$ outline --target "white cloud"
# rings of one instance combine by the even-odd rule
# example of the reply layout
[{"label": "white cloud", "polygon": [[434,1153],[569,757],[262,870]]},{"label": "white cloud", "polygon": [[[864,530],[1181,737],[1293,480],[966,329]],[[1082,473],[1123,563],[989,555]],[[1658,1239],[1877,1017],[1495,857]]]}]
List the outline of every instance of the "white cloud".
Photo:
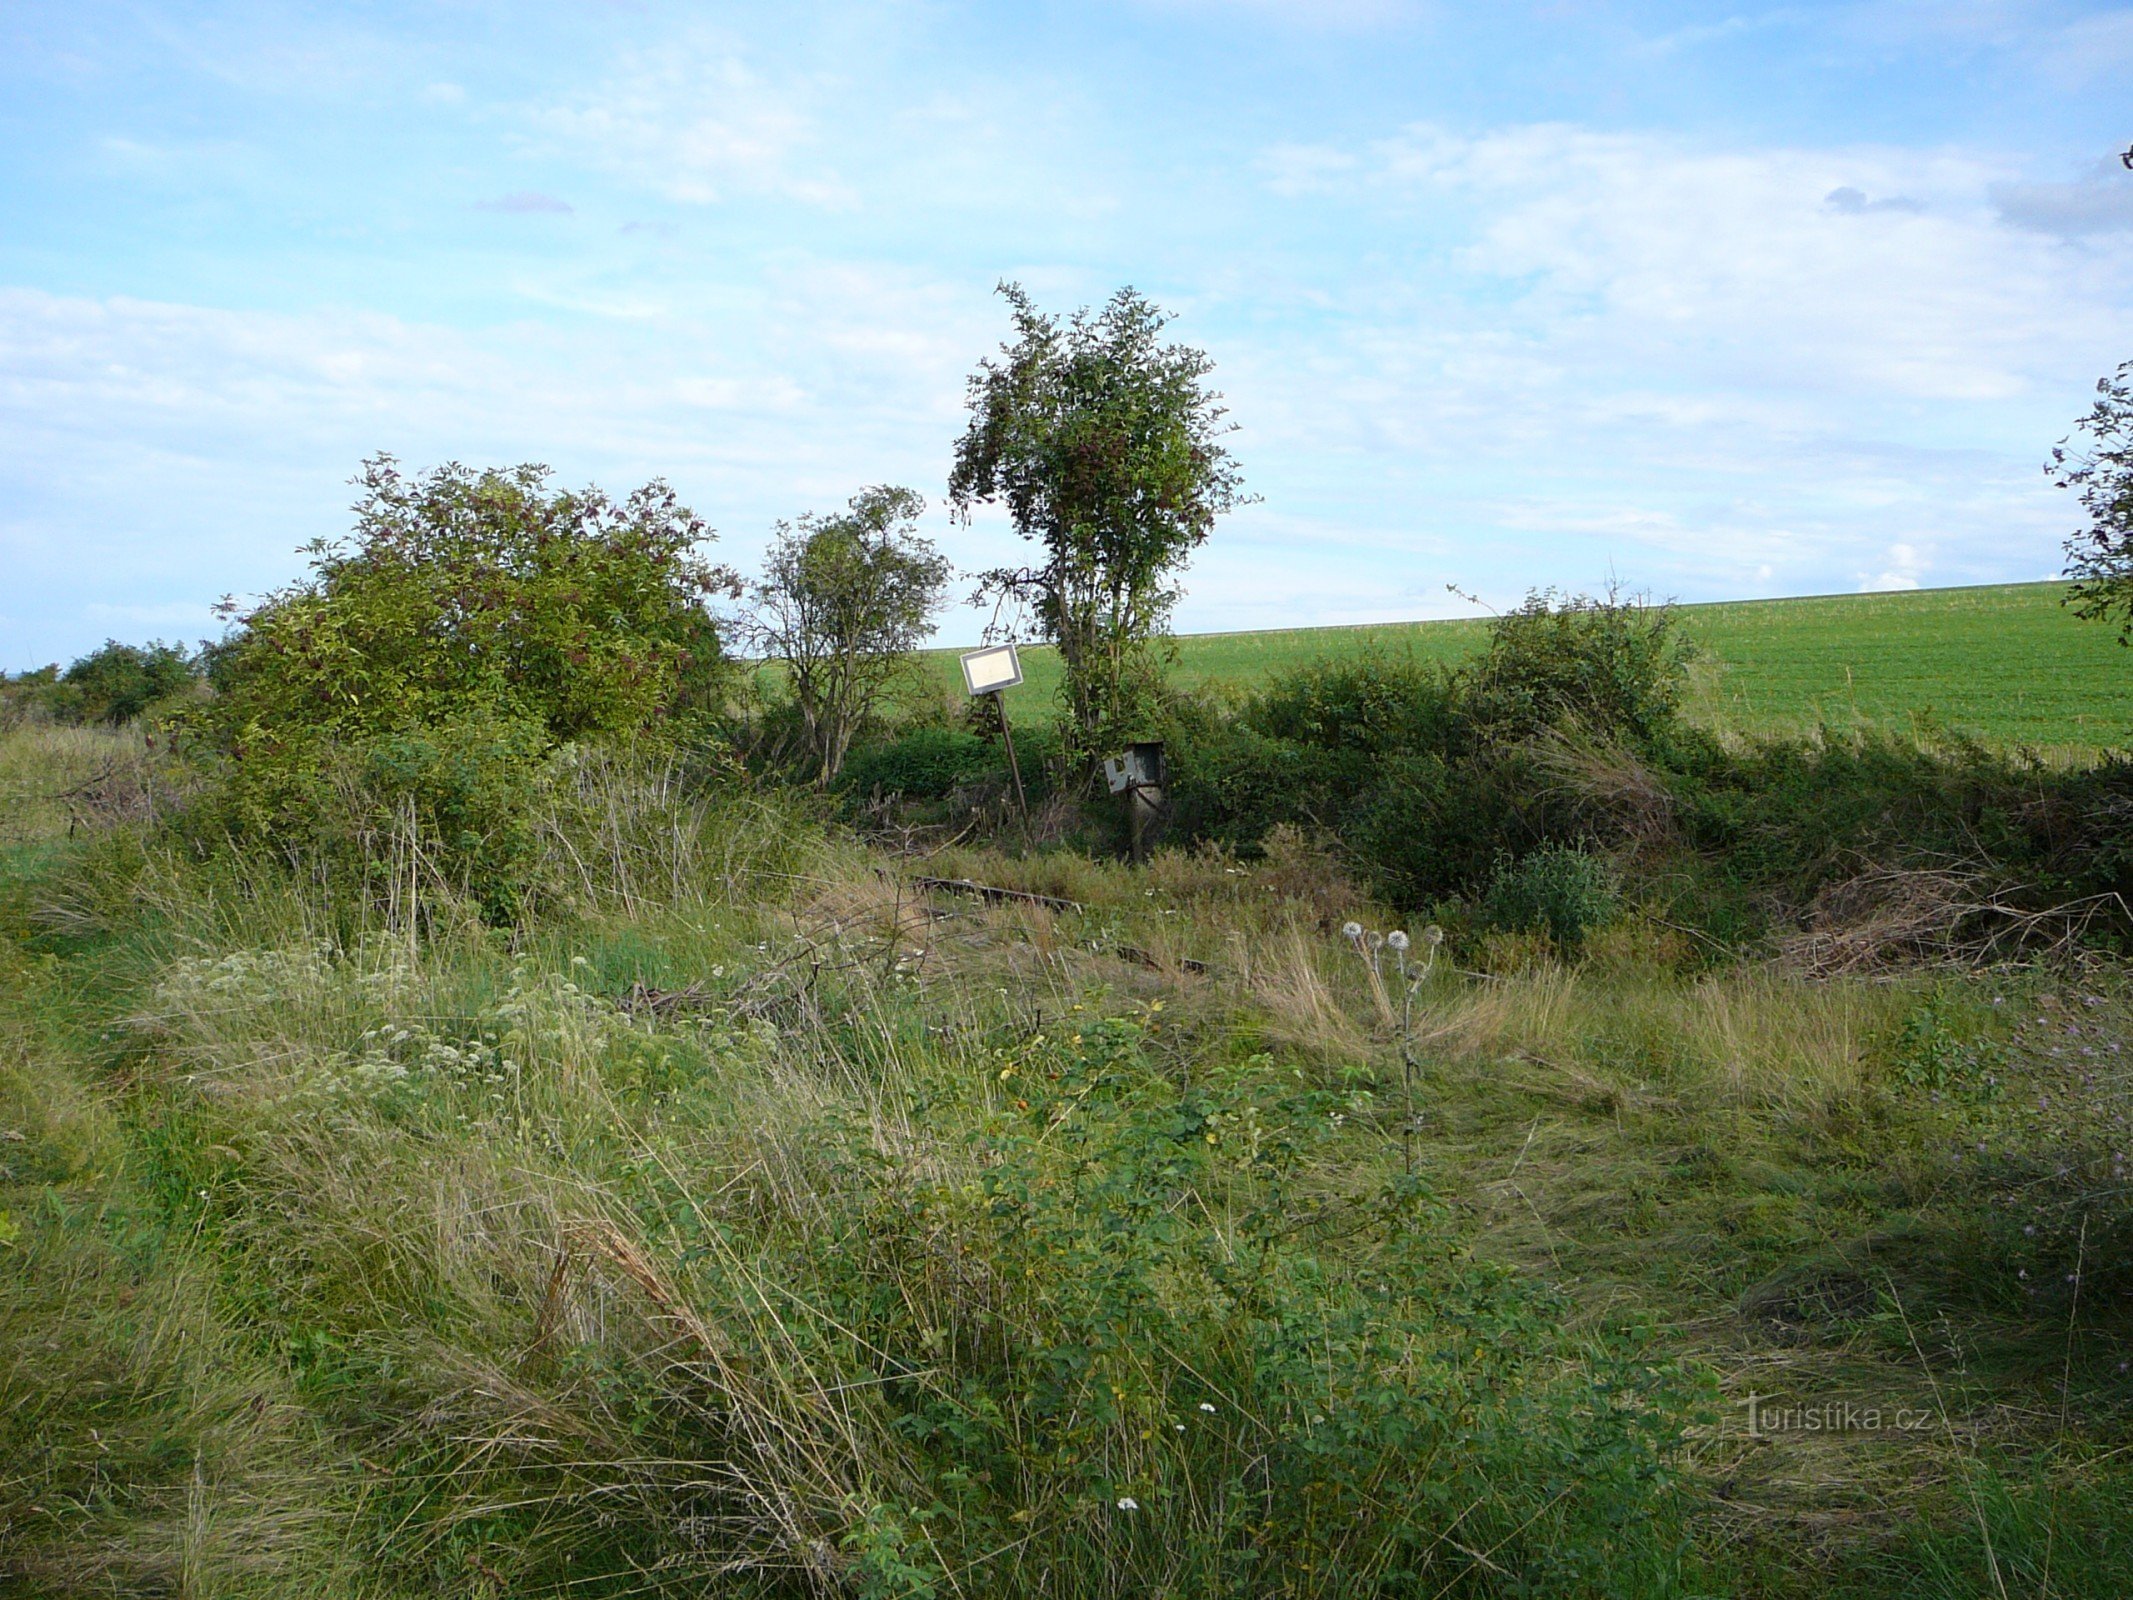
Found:
[{"label": "white cloud", "polygon": [[807,399],[805,392],[789,379],[775,376],[762,380],[733,377],[679,377],[672,386],[674,398],[682,404],[714,411],[736,412],[757,411],[791,412]]},{"label": "white cloud", "polygon": [[1239,415],[1285,439],[1283,493],[1333,498],[1345,479],[1374,475],[1414,505],[1418,525],[1455,537],[1457,574],[1501,594],[1538,569],[1563,582],[1600,582],[1613,562],[1631,583],[1686,587],[1693,597],[1904,582],[1960,582],[2026,576],[2051,562],[2066,518],[2036,469],[2044,449],[2081,407],[2103,351],[2133,347],[2133,262],[2003,226],[1994,187],[2012,176],[2006,163],[1959,152],[1877,148],[1707,150],[1669,139],[1549,125],[1465,137],[1424,125],[1366,146],[1278,150],[1260,168],[1265,187],[1301,205],[1347,207],[1338,231],[1376,235],[1383,267],[1350,270],[1309,332],[1223,373]]},{"label": "white cloud", "polygon": [[1881,592],[1919,589],[1928,564],[1915,547],[1905,543],[1896,543],[1887,550],[1887,566],[1878,575],[1861,577],[1860,592]]},{"label": "white cloud", "polygon": [[2133,7],[2119,7],[2075,19],[2056,29],[2046,31],[2031,47],[2050,76],[2066,87],[2075,88],[2122,78],[2133,68]]},{"label": "white cloud", "polygon": [[[1465,140],[1422,126],[1375,146],[1349,180],[1349,200],[1461,218],[1466,242],[1437,255],[1458,280],[1442,298],[1479,300],[1495,336],[1519,335],[1560,373],[1587,368],[1601,392],[1657,387],[1730,411],[1746,396],[1829,395],[1902,402],[2003,399],[2057,386],[2100,345],[2133,336],[2133,267],[2114,256],[2070,256],[2050,242],[2001,229],[1990,197],[2003,169],[1974,157],[1875,149],[1696,152],[1664,139],[1540,125]],[[1333,150],[1277,174],[1342,172]]]},{"label": "white cloud", "polygon": [[1832,210],[1849,216],[1876,212],[1920,213],[1926,208],[1921,203],[1906,196],[1885,196],[1871,199],[1862,190],[1846,185],[1833,190],[1824,197],[1823,205]]},{"label": "white cloud", "polygon": [[1359,168],[1359,159],[1351,152],[1323,145],[1280,144],[1266,152],[1259,162],[1269,187],[1275,193],[1286,197],[1337,189],[1343,180]]},{"label": "white cloud", "polygon": [[[8,668],[78,653],[110,632],[205,631],[203,607],[227,590],[254,594],[295,574],[304,541],[346,531],[349,476],[363,456],[384,448],[419,468],[452,458],[479,465],[546,460],[564,481],[621,489],[664,475],[720,532],[722,557],[748,566],[773,519],[836,506],[864,483],[907,483],[936,498],[960,415],[962,373],[1001,329],[984,287],[945,286],[919,274],[795,260],[732,315],[570,325],[511,323],[469,331],[371,313],[285,314],[0,288],[0,571],[40,600],[40,615],[0,637]],[[931,531],[966,566],[998,563],[1000,531],[950,529],[938,514]]]},{"label": "white cloud", "polygon": [[1148,9],[1225,16],[1245,15],[1283,27],[1320,31],[1355,32],[1407,27],[1428,21],[1440,14],[1440,7],[1429,0],[1139,0]]},{"label": "white cloud", "polygon": [[566,201],[541,191],[522,190],[509,193],[495,199],[475,203],[474,210],[506,214],[527,215],[549,214],[564,215],[572,214],[575,208]]},{"label": "white cloud", "polygon": [[1786,8],[1751,16],[1734,14],[1713,22],[1692,24],[1641,41],[1632,47],[1632,54],[1652,57],[1673,55],[1705,45],[1750,34],[1797,26],[1805,19],[1798,9]]},{"label": "white cloud", "polygon": [[624,56],[609,77],[590,90],[531,112],[531,125],[558,149],[639,187],[687,204],[711,204],[740,195],[771,195],[817,207],[840,208],[852,205],[856,194],[828,165],[805,81],[769,82],[732,50],[700,40]]}]

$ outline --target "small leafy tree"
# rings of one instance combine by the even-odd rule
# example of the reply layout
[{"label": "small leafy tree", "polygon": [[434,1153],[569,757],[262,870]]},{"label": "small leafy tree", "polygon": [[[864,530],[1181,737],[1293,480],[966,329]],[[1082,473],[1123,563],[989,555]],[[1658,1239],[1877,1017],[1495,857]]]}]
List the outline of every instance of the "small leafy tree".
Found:
[{"label": "small leafy tree", "polygon": [[840,772],[852,740],[930,632],[953,569],[916,530],[925,502],[908,488],[881,486],[855,494],[842,514],[777,524],[762,576],[747,592],[747,605],[738,619],[742,636],[763,654],[783,660],[820,781],[826,785]]},{"label": "small leafy tree", "polygon": [[2075,431],[2086,436],[2085,444],[2070,450],[2071,436],[2054,448],[2045,470],[2057,486],[2078,491],[2089,525],[2067,541],[2068,576],[2076,580],[2068,600],[2085,619],[2120,619],[2120,644],[2133,643],[2133,360],[2097,383],[2098,399]]},{"label": "small leafy tree", "polygon": [[1131,288],[1123,288],[1096,314],[1083,309],[1064,321],[1041,313],[1019,284],[999,289],[1010,305],[1017,338],[969,379],[970,422],[957,447],[949,485],[951,507],[966,524],[974,505],[1004,499],[1016,531],[1044,548],[1041,565],[986,572],[979,593],[1029,605],[1044,636],[1060,650],[1070,738],[1090,756],[1144,713],[1160,672],[1155,646],[1177,599],[1176,575],[1222,514],[1242,502],[1240,473],[1220,439],[1230,431],[1219,396],[1204,384],[1213,364],[1201,350],[1160,342],[1167,315]]},{"label": "small leafy tree", "polygon": [[735,576],[699,555],[711,532],[663,483],[653,482],[618,504],[597,490],[551,491],[548,469],[531,465],[477,473],[454,463],[410,479],[384,454],[363,463],[353,535],[308,546],[312,575],[268,596],[214,653],[209,673],[219,693],[210,721],[232,747],[331,734],[343,738],[440,723],[477,708],[529,721],[557,742],[632,734],[679,708],[708,699],[726,669],[707,597],[736,590]]},{"label": "small leafy tree", "polygon": [[1686,678],[1690,648],[1670,607],[1614,593],[1599,597],[1538,591],[1491,623],[1489,648],[1458,674],[1459,713],[1474,740],[1504,745],[1571,722],[1603,740],[1646,743],[1675,725]]}]

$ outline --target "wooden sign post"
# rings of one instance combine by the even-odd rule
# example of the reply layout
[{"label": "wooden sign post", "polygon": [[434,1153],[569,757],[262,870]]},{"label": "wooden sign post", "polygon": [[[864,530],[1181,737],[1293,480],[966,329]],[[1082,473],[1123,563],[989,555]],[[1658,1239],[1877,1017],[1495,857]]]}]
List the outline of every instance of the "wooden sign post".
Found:
[{"label": "wooden sign post", "polygon": [[1024,681],[1016,646],[1009,643],[963,653],[960,659],[968,693],[974,698],[983,694],[992,695],[998,711],[1018,807],[1026,834],[1029,827],[1027,804],[1004,697],[1004,690]]}]

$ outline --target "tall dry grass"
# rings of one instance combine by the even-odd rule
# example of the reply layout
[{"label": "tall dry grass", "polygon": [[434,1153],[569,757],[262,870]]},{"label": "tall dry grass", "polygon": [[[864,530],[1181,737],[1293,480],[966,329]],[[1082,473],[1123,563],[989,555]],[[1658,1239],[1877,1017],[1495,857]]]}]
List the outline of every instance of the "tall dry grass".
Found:
[{"label": "tall dry grass", "polygon": [[145,819],[155,810],[160,763],[140,730],[28,723],[0,735],[0,845],[33,843],[102,829],[115,823]]}]

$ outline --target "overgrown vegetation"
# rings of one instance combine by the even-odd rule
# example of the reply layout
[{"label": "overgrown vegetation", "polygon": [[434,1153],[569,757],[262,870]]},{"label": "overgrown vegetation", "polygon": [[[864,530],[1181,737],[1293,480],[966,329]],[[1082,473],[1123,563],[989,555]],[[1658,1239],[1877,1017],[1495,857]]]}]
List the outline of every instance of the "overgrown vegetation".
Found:
[{"label": "overgrown vegetation", "polygon": [[[2053,766],[1950,737],[1740,740],[1685,715],[1697,663],[1667,607],[1537,594],[1459,665],[1354,658],[1304,665],[1235,698],[1175,693],[1144,672],[1173,569],[1235,492],[1196,352],[1157,348],[1158,315],[1130,295],[1064,329],[1014,299],[1024,345],[977,383],[958,493],[1004,493],[1055,564],[1030,576],[1069,657],[1069,719],[1026,745],[1038,814],[1008,820],[991,727],[882,695],[945,577],[896,490],[782,533],[752,616],[790,673],[785,701],[730,668],[700,522],[656,483],[619,505],[544,475],[365,466],[356,532],[202,653],[109,646],[73,669],[9,681],[0,777],[0,1594],[1013,1597],[2096,1596],[2133,1584],[2133,1188],[2128,1181],[2132,765]],[[1169,739],[1172,846],[1139,869],[1104,860],[1085,759],[1129,727]],[[796,715],[812,754],[799,785],[779,733]]]},{"label": "overgrown vegetation", "polygon": [[202,661],[183,647],[155,640],[142,647],[109,641],[63,670],[56,665],[0,679],[0,729],[32,719],[65,725],[124,726],[155,712],[172,710],[194,697],[202,678]]},{"label": "overgrown vegetation", "polygon": [[[1068,855],[957,851],[897,870],[740,781],[682,792],[641,752],[579,762],[532,804],[533,870],[556,887],[493,930],[438,876],[336,915],[304,876],[255,851],[195,857],[126,822],[9,854],[0,899],[0,1375],[0,1593],[366,1594],[1755,1594],[2096,1595],[2123,1586],[2128,1380],[2127,998],[2109,969],[2063,966],[1875,982],[1701,963],[1635,905],[1585,923],[1577,967],[1510,933],[1474,947],[1490,973],[1434,963],[1409,1008],[1388,1007],[1332,921],[1371,910],[1332,856],[1284,834],[1261,863],[1170,852],[1140,871]],[[912,872],[1027,887],[1079,911],[927,895]],[[1889,1423],[1785,1434],[1777,1410],[1843,1402],[1887,1411]]]},{"label": "overgrown vegetation", "polygon": [[[2053,765],[2083,765],[2126,743],[2129,725],[2123,690],[2127,662],[2111,630],[2080,621],[2064,603],[2067,584],[2047,582],[1681,605],[1672,609],[1677,629],[1694,651],[1682,712],[1691,724],[1734,738],[1813,738],[1825,729],[1915,739],[1962,735],[2001,749],[2031,749]],[[1359,659],[1461,665],[1487,647],[1487,616],[1440,620],[1177,636],[1164,678],[1172,689],[1225,698],[1249,694],[1275,676],[1323,661]],[[1043,721],[1054,704],[1059,678],[1057,655],[1047,647],[1024,647],[1025,685],[1013,692],[1017,728]],[[954,651],[932,649],[921,658],[929,679],[912,690],[914,705],[961,689]]]},{"label": "overgrown vegetation", "polygon": [[[1235,710],[1181,701],[1174,712],[1177,827],[1186,835],[1250,853],[1277,827],[1299,827],[1334,839],[1357,875],[1395,905],[1436,910],[1457,927],[1469,909],[1501,924],[1508,898],[1531,902],[1541,875],[1561,879],[1574,863],[1606,856],[1635,878],[1645,903],[1718,951],[1812,941],[1841,921],[1879,928],[1853,955],[1858,961],[2038,945],[2123,936],[2133,884],[2122,822],[2133,810],[2133,765],[2119,757],[2071,770],[1962,741],[1828,733],[1814,740],[1739,741],[1687,722],[1680,711],[1689,664],[1670,613],[1634,602],[1537,598],[1494,623],[1488,647],[1457,669],[1417,662],[1336,660],[1278,675]],[[1530,909],[1518,915],[1573,949],[1586,918],[1545,917]]]},{"label": "overgrown vegetation", "polygon": [[704,599],[734,583],[699,554],[709,530],[660,483],[616,503],[597,491],[552,491],[542,467],[477,473],[453,464],[410,479],[383,455],[363,466],[353,534],[311,547],[312,573],[244,614],[210,658],[213,693],[187,720],[216,784],[187,821],[196,849],[266,850],[307,872],[337,904],[401,893],[410,876],[436,877],[502,919],[524,889],[543,791],[563,781],[574,751],[644,741],[669,750],[685,747],[722,708],[730,673]]}]

